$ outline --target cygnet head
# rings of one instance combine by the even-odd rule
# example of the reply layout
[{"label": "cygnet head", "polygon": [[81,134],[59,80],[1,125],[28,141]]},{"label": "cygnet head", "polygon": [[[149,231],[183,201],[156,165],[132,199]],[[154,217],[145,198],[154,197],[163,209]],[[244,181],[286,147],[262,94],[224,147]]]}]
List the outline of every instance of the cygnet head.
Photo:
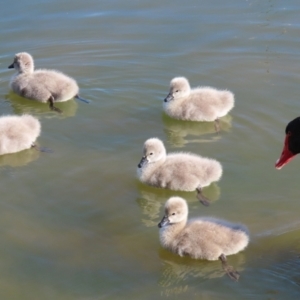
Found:
[{"label": "cygnet head", "polygon": [[164,98],[164,102],[168,102],[174,100],[179,99],[183,97],[187,97],[190,93],[190,86],[188,80],[184,77],[176,77],[172,79],[170,83],[170,89],[169,93],[165,99]]},{"label": "cygnet head", "polygon": [[160,139],[156,138],[151,138],[147,140],[146,140],[144,144],[143,151],[143,156],[139,164],[138,165],[139,168],[141,168],[147,164],[150,164],[158,161],[162,159],[165,159],[166,155],[166,151],[163,143]]},{"label": "cygnet head", "polygon": [[183,198],[179,197],[170,197],[165,204],[165,212],[164,216],[161,221],[158,225],[159,228],[170,225],[182,222],[186,222],[188,215],[188,207],[186,202]]},{"label": "cygnet head", "polygon": [[29,53],[23,52],[19,53],[18,52],[15,56],[14,61],[8,68],[12,68],[16,69],[19,73],[32,73],[34,70],[34,62],[32,57]]}]

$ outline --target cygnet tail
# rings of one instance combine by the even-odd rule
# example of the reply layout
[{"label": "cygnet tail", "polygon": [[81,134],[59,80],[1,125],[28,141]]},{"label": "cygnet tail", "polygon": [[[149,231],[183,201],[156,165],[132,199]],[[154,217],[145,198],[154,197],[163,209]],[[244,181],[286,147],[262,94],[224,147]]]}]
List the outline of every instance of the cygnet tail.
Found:
[{"label": "cygnet tail", "polygon": [[222,168],[221,164],[217,161],[215,160],[211,160],[209,166],[208,170],[209,176],[210,177],[212,182],[219,181],[222,176],[223,171]]},{"label": "cygnet tail", "polygon": [[41,129],[41,125],[37,118],[33,117],[34,116],[27,114],[23,114],[25,115],[22,115],[23,122],[27,125],[31,132],[33,132],[34,136],[35,134],[36,136],[34,140],[40,135]]},{"label": "cygnet tail", "polygon": [[223,116],[225,116],[234,106],[235,101],[234,98],[234,94],[232,92],[228,91],[223,91],[223,96],[221,97],[222,105],[223,106],[222,111],[220,117]]},{"label": "cygnet tail", "polygon": [[89,104],[90,102],[90,101],[83,98],[78,95],[76,95],[75,98],[82,101],[83,102]]}]

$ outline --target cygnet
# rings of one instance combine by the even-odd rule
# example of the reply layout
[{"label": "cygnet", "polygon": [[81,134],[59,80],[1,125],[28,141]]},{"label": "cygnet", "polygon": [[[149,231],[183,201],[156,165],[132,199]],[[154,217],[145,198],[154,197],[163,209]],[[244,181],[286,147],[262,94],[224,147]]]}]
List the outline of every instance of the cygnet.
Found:
[{"label": "cygnet", "polygon": [[226,256],[238,253],[246,248],[249,242],[249,236],[247,228],[243,225],[230,223],[224,220],[207,217],[196,218],[188,221],[188,207],[186,202],[183,198],[177,197],[171,197],[166,203],[164,216],[158,225],[160,229],[159,234],[162,247],[181,256],[187,255],[194,259],[215,260],[221,259],[223,268],[230,278],[236,281],[239,279],[239,274],[234,268],[227,264]]},{"label": "cygnet", "polygon": [[185,77],[176,77],[171,80],[169,93],[164,100],[163,106],[164,110],[170,117],[181,120],[196,121],[215,121],[216,132],[219,132],[219,118],[225,116],[234,106],[234,96],[232,92],[225,90],[220,90],[210,87],[199,87],[191,89],[189,82]]},{"label": "cygnet", "polygon": [[209,205],[209,201],[202,193],[202,188],[209,185],[213,182],[218,181],[222,175],[222,167],[220,163],[213,159],[203,157],[193,154],[180,152],[167,154],[163,142],[157,138],[151,138],[145,141],[143,149],[143,155],[137,169],[137,174],[140,181],[146,184],[156,187],[180,191],[197,191],[197,197],[203,205]]},{"label": "cygnet", "polygon": [[0,117],[0,155],[11,153],[15,153],[35,146],[34,142],[35,142],[41,131],[41,127],[40,123],[38,119],[28,114],[21,115],[23,116],[12,115],[4,116]]},{"label": "cygnet", "polygon": [[16,69],[17,73],[13,75],[10,81],[10,87],[14,92],[23,97],[45,103],[49,102],[50,108],[55,111],[62,112],[54,106],[54,102],[61,102],[69,100],[75,97],[78,99],[88,103],[89,102],[79,96],[79,87],[74,79],[58,71],[44,69],[34,70],[34,62],[33,57],[28,53],[22,52],[16,54],[13,63],[7,68],[12,68]]}]

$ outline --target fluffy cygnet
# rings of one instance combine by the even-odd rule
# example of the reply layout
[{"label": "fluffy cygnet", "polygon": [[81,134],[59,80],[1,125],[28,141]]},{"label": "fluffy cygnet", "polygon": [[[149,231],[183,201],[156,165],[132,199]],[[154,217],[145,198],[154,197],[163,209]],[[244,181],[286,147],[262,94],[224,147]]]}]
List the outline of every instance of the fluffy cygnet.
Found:
[{"label": "fluffy cygnet", "polygon": [[33,57],[28,53],[22,52],[16,54],[13,63],[7,68],[15,68],[18,72],[12,76],[10,83],[10,87],[14,92],[23,97],[39,101],[45,103],[49,102],[51,109],[60,112],[58,108],[54,107],[54,102],[61,102],[69,100],[74,97],[88,103],[88,101],[79,97],[79,87],[74,79],[56,70],[48,70],[44,69],[34,70],[34,64]]},{"label": "fluffy cygnet", "polygon": [[220,90],[210,87],[200,87],[191,89],[189,82],[185,77],[176,77],[171,80],[169,93],[165,99],[163,104],[164,110],[169,116],[176,119],[194,121],[216,121],[216,130],[218,131],[219,124],[218,119],[226,115],[234,106],[234,96],[232,92],[225,90]]},{"label": "fluffy cygnet", "polygon": [[144,143],[143,152],[143,156],[138,166],[137,171],[138,177],[140,181],[149,185],[162,188],[167,188],[172,190],[189,191],[197,191],[197,196],[201,203],[205,205],[209,205],[209,200],[204,197],[202,193],[202,188],[209,185],[213,182],[218,181],[222,175],[222,167],[220,163],[214,159],[206,158],[194,154],[184,153],[172,153],[167,155],[163,142],[157,138],[150,138]]},{"label": "fluffy cygnet", "polygon": [[41,127],[39,120],[34,117],[26,114],[21,116],[11,115],[0,117],[0,155],[5,154],[18,152],[35,146],[34,143],[39,135],[40,135]]},{"label": "fluffy cygnet", "polygon": [[181,256],[188,255],[195,259],[216,260],[220,259],[222,263],[223,268],[230,278],[237,281],[240,274],[227,264],[226,256],[235,254],[245,249],[249,242],[249,237],[247,228],[243,225],[239,224],[233,224],[223,220],[208,217],[192,219],[188,221],[188,207],[186,202],[183,198],[177,197],[172,197],[165,203],[165,213],[160,223],[158,224],[159,228],[160,241],[163,248],[167,249]]}]

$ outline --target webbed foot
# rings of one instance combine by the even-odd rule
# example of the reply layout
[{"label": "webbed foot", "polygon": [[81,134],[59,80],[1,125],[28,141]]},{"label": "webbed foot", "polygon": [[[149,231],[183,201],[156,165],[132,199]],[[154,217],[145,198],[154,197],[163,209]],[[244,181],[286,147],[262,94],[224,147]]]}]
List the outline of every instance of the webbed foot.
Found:
[{"label": "webbed foot", "polygon": [[218,117],[214,122],[214,125],[216,133],[219,134],[220,130],[220,122]]},{"label": "webbed foot", "polygon": [[232,280],[237,282],[238,281],[240,276],[239,272],[235,270],[232,266],[228,265],[226,257],[223,253],[219,258],[221,260],[223,269],[226,273]]},{"label": "webbed foot", "polygon": [[90,101],[81,97],[77,94],[75,97],[77,99],[85,103],[89,104],[90,102]]},{"label": "webbed foot", "polygon": [[31,147],[36,149],[38,151],[48,153],[53,153],[53,150],[50,149],[45,147],[40,147],[33,143],[31,146]]},{"label": "webbed foot", "polygon": [[48,99],[50,109],[59,113],[63,113],[61,112],[63,111],[58,108],[54,106],[54,100],[53,96],[49,96],[51,97]]},{"label": "webbed foot", "polygon": [[201,203],[205,206],[209,206],[210,204],[210,200],[204,196],[201,188],[198,188],[196,189],[197,193],[197,198],[200,202]]}]

